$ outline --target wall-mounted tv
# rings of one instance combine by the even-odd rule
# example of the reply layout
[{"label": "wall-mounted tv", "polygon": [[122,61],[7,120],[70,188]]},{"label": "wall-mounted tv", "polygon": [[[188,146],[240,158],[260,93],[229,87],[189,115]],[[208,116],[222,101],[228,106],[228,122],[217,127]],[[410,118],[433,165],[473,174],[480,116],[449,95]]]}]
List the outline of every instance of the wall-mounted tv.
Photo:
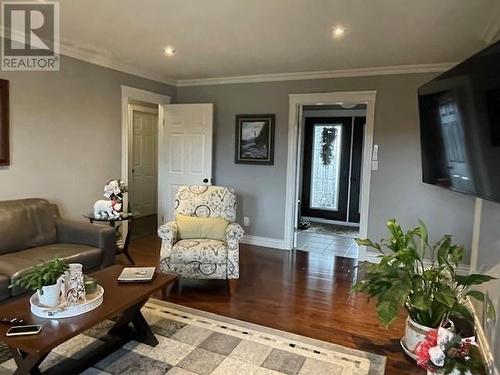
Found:
[{"label": "wall-mounted tv", "polygon": [[500,42],[497,42],[419,88],[418,92],[419,102],[423,181],[427,183],[437,185],[490,200],[500,202]]}]

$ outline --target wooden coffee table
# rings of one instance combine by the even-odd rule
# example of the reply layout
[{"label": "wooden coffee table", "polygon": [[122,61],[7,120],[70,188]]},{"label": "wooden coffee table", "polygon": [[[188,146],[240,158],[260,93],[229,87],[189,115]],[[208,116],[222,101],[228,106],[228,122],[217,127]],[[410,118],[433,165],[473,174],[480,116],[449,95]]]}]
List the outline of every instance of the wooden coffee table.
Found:
[{"label": "wooden coffee table", "polygon": [[[163,291],[170,284],[176,282],[177,276],[157,273],[152,282],[144,283],[118,283],[117,279],[124,266],[115,265],[91,274],[104,289],[104,301],[97,309],[77,317],[51,320],[37,317],[30,312],[29,296],[24,296],[0,305],[0,315],[4,317],[18,317],[24,319],[25,324],[42,324],[43,328],[40,334],[32,336],[10,337],[4,336],[9,327],[0,323],[0,340],[8,345],[18,367],[15,374],[39,374],[39,366],[51,351],[56,347],[101,322],[114,317],[116,322],[109,332],[105,345],[75,361],[68,360],[67,366],[72,368],[64,373],[76,373],[82,371],[116,350],[131,339],[153,346],[157,346],[158,342],[140,311],[151,295],[158,291]],[[130,327],[130,322],[135,329]]]}]

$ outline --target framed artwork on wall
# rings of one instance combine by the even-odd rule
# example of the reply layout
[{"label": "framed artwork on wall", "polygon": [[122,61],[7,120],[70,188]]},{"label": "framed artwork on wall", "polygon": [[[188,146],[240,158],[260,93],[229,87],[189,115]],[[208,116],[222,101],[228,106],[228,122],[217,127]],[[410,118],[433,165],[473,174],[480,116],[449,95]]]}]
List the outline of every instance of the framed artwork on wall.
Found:
[{"label": "framed artwork on wall", "polygon": [[250,115],[236,115],[236,130],[235,163],[242,164],[249,164],[270,165],[274,165],[274,144],[275,114],[269,114],[257,115],[254,114]]},{"label": "framed artwork on wall", "polygon": [[0,79],[0,166],[5,166],[9,165],[10,161],[9,154],[10,156],[9,139],[9,81]]}]

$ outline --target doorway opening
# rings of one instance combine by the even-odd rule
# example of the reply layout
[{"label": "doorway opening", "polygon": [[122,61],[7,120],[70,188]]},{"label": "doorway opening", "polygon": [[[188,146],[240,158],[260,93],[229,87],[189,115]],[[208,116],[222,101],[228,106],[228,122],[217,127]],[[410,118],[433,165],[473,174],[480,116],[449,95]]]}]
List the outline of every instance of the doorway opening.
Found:
[{"label": "doorway opening", "polygon": [[[302,198],[302,189],[303,145],[305,141],[305,120],[303,116],[304,109],[309,110],[321,110],[321,107],[339,105],[343,110],[356,109],[364,110],[365,123],[362,138],[359,195],[354,193],[350,194],[349,189],[355,190],[348,181],[347,188],[347,196],[357,196],[359,200],[359,207],[356,212],[355,205],[348,202],[343,214],[345,218],[341,221],[334,218],[315,218],[315,224],[309,234],[309,241],[315,236],[317,244],[322,243],[323,249],[317,249],[323,254],[335,241],[342,242],[342,256],[347,255],[353,235],[349,235],[352,229],[355,214],[359,212],[359,224],[354,221],[354,225],[359,227],[358,237],[364,238],[368,237],[368,226],[371,171],[376,168],[376,153],[372,157],[375,111],[376,91],[341,91],[327,93],[289,94],[289,120],[287,170],[286,198],[284,232],[284,246],[289,249],[296,249],[298,244],[299,223],[308,217],[301,212]],[[349,131],[352,137],[354,133],[352,127],[343,132],[344,126],[342,120],[333,124],[325,123],[330,134],[325,131],[325,140],[330,147],[320,147],[321,151],[325,153],[325,158],[332,158],[329,165],[335,166],[332,153],[335,148],[335,142],[339,142],[338,149],[342,149],[341,141]],[[311,232],[315,229],[320,232],[319,224],[331,224],[336,226],[338,239],[322,238],[323,233]],[[340,159],[339,164],[334,170],[338,175],[338,186],[334,185],[339,193],[345,183],[341,184],[342,180],[349,181],[349,177],[341,177],[342,164]],[[366,261],[366,247],[360,246],[357,252],[357,261]],[[338,196],[327,205],[332,211],[339,208],[341,201]],[[316,135],[322,140],[324,127],[318,124]],[[341,114],[334,114],[340,116],[320,115],[315,114],[311,117],[354,117]],[[315,209],[318,204],[316,198],[311,199],[311,193],[308,200],[314,204],[310,208]],[[353,170],[350,165],[348,174],[352,175]],[[323,158],[320,153],[320,167]],[[330,252],[331,256],[339,253]],[[341,128],[335,128],[339,123]],[[336,135],[332,136],[334,128]],[[309,137],[313,138],[314,131]],[[307,240],[303,239],[301,245]],[[311,155],[311,167],[313,167]]]},{"label": "doorway opening", "polygon": [[[159,225],[173,219],[174,200],[178,187],[182,185],[212,185],[213,103],[181,104],[170,104],[171,98],[169,96],[122,85],[122,178],[129,186],[129,193],[124,196],[124,207],[132,206],[133,222],[124,221],[120,227],[123,238],[140,236],[145,233],[141,228],[140,218],[144,215],[144,225],[150,232],[152,227],[155,233]],[[139,128],[146,127],[150,128],[148,121],[155,124],[154,132],[150,132],[151,137],[137,134]],[[140,179],[151,182],[136,188],[134,178],[140,172]],[[144,155],[148,162],[143,164],[140,156],[136,158],[137,153],[141,153],[146,148]],[[134,118],[142,125],[134,128]],[[157,121],[151,120],[151,115],[157,117]],[[141,161],[138,168],[135,159]],[[148,193],[156,188],[156,194]],[[133,230],[129,231],[129,223],[133,226]],[[147,171],[156,171],[156,175]],[[157,225],[154,224],[155,214]],[[149,159],[154,154],[154,160]],[[152,150],[155,143],[156,149]]]},{"label": "doorway opening", "polygon": [[299,132],[300,152],[298,156],[298,194],[299,200],[294,249],[358,259],[358,247],[353,238],[359,237],[361,178],[364,131],[366,124],[366,104],[342,104],[303,106]]},{"label": "doorway opening", "polygon": [[158,216],[162,210],[162,204],[159,193],[162,189],[161,182],[159,178],[159,157],[162,153],[162,147],[159,141],[161,134],[161,128],[164,118],[164,106],[170,102],[170,97],[152,92],[131,87],[121,85],[122,123],[122,180],[128,184],[128,193],[124,198],[124,208],[133,214],[133,221],[124,221],[120,227],[122,238],[134,238],[156,233],[158,220]]},{"label": "doorway opening", "polygon": [[154,234],[158,226],[158,152],[159,114],[158,105],[133,99],[129,99],[128,108],[128,118],[131,130],[131,136],[129,139],[129,183],[128,187],[129,201],[129,208],[134,214],[134,229],[132,233],[133,238]]}]

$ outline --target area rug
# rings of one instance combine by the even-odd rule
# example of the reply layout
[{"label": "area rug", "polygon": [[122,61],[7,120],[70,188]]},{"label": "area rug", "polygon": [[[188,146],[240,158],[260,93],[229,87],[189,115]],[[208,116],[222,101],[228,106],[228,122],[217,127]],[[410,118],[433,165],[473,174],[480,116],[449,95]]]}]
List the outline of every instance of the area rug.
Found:
[{"label": "area rug", "polygon": [[[95,374],[202,375],[277,375],[281,374],[294,375],[377,375],[385,373],[385,357],[281,331],[188,308],[153,299],[151,299],[142,310],[145,317],[151,326],[159,342],[155,348],[134,341],[130,342],[83,373],[87,375]],[[109,328],[113,325],[113,321],[107,321],[80,335],[56,348],[41,365],[42,371],[67,358],[77,359],[104,338]],[[5,351],[0,348],[0,375],[12,373],[15,368],[15,364]]]},{"label": "area rug", "polygon": [[359,228],[355,227],[333,224],[320,223],[310,222],[311,226],[307,229],[300,232],[310,233],[325,234],[342,236],[346,237],[355,238],[359,236]]}]

